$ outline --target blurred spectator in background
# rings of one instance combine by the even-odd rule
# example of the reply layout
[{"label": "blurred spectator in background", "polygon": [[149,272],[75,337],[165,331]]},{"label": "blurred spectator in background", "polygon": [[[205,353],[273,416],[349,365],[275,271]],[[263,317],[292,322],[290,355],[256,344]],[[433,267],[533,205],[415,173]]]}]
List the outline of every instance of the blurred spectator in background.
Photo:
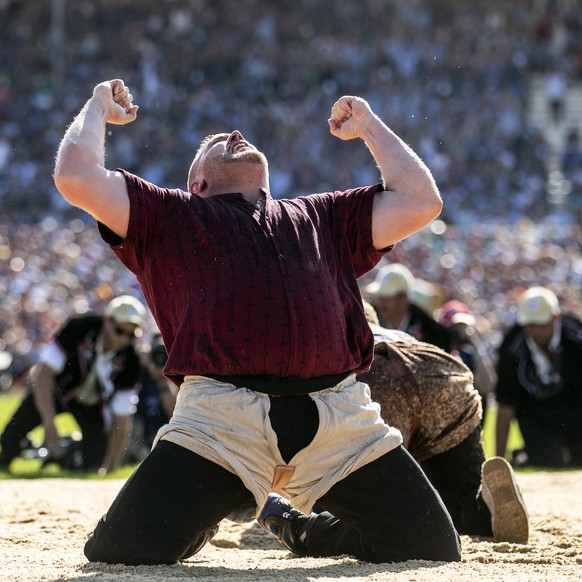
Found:
[{"label": "blurred spectator in background", "polygon": [[409,269],[404,265],[394,263],[378,269],[376,280],[366,286],[364,291],[368,296],[370,302],[377,311],[379,320],[381,326],[390,329],[397,329],[406,332],[418,340],[436,345],[446,351],[450,351],[450,338],[446,329],[420,307],[410,300],[414,282],[414,277]]},{"label": "blurred spectator in background", "polygon": [[[446,201],[445,216],[448,221],[470,223],[472,219],[514,221],[527,214],[535,220],[544,220],[560,211],[545,200],[544,134],[526,112],[532,79],[560,62],[571,79],[581,76],[580,10],[572,0],[556,0],[548,10],[540,3],[474,1],[460,9],[456,0],[393,1],[388,11],[382,2],[346,0],[331,14],[322,3],[275,3],[264,0],[201,0],[186,3],[151,0],[128,2],[26,2],[6,0],[0,3],[0,48],[5,57],[0,71],[0,195],[13,220],[41,218],[48,213],[70,218],[80,213],[61,204],[50,180],[53,153],[61,136],[59,127],[74,115],[79,94],[92,86],[94,77],[110,78],[112,55],[117,73],[136,87],[136,100],[148,107],[155,103],[157,117],[142,125],[137,139],[129,139],[122,130],[108,154],[117,164],[164,186],[178,185],[191,153],[174,136],[183,138],[193,147],[219,126],[257,127],[251,139],[273,152],[274,188],[283,197],[291,195],[291,184],[330,186],[328,176],[333,175],[339,188],[354,183],[369,183],[374,175],[361,164],[349,164],[350,151],[323,143],[316,137],[322,129],[319,119],[329,99],[340,94],[383,95],[373,105],[380,115],[390,118],[431,168]],[[63,74],[71,60],[80,56],[84,60],[73,76]],[[63,7],[62,29],[55,15],[55,5]],[[302,132],[294,121],[297,117],[307,120]],[[127,11],[132,4],[141,10]]]},{"label": "blurred spectator in background", "polygon": [[[582,283],[582,170],[578,137],[581,127],[575,116],[565,116],[558,133],[572,136],[563,154],[563,172],[572,189],[559,203],[549,203],[547,174],[555,131],[546,102],[545,73],[560,63],[572,87],[582,80],[582,11],[570,0],[531,3],[476,0],[460,7],[456,0],[395,0],[386,11],[385,3],[345,0],[331,13],[323,3],[276,3],[265,0],[199,0],[185,3],[153,0],[118,2],[29,2],[2,0],[0,8],[0,180],[0,390],[38,359],[38,348],[73,313],[99,312],[112,296],[128,293],[141,297],[137,282],[101,243],[93,223],[82,212],[63,203],[52,182],[53,153],[63,135],[60,129],[76,112],[79,95],[93,87],[94,78],[119,74],[131,81],[138,102],[149,107],[151,116],[133,129],[131,139],[122,128],[109,128],[117,136],[108,151],[110,162],[170,188],[183,182],[183,169],[202,138],[224,126],[257,128],[249,138],[271,152],[273,190],[283,197],[298,195],[317,183],[319,191],[376,181],[376,173],[362,162],[367,154],[319,139],[322,115],[334,95],[381,95],[373,105],[422,157],[435,176],[445,203],[440,231],[426,230],[396,245],[390,260],[401,258],[414,273],[440,285],[469,306],[483,328],[479,330],[492,356],[512,318],[515,295],[530,285],[551,283],[569,309],[582,311],[579,288]],[[58,70],[79,57],[83,59],[75,74],[58,77]],[[64,9],[60,45],[58,19],[51,19],[58,4]],[[543,114],[537,121],[529,105],[541,101]]]},{"label": "blurred spectator in background", "polygon": [[133,345],[137,335],[141,334],[145,322],[146,310],[142,303],[133,297],[127,295],[115,298],[107,304],[104,315],[89,315],[71,318],[43,349],[38,362],[30,371],[27,394],[0,437],[0,466],[6,469],[26,444],[26,436],[35,427],[42,424],[44,431],[44,446],[47,452],[46,462],[59,462],[66,459],[55,424],[55,415],[69,411],[77,422],[82,433],[82,470],[99,470],[100,474],[106,474],[116,468],[121,461],[131,426],[131,418],[136,408],[138,388],[139,360]]},{"label": "blurred spectator in background", "polygon": [[[579,192],[582,188],[582,146],[578,129],[573,129],[568,132],[564,149],[562,153],[561,165],[564,177],[570,181],[575,192]],[[573,204],[580,205],[580,196],[576,196],[577,200],[573,200]]]},{"label": "blurred spectator in background", "polygon": [[551,113],[551,118],[554,124],[559,124],[562,120],[565,108],[568,82],[567,74],[560,66],[549,70],[546,74],[546,85],[548,106]]},{"label": "blurred spectator in background", "polygon": [[160,333],[155,333],[146,347],[139,353],[141,362],[139,402],[133,420],[133,425],[131,438],[125,458],[128,463],[141,462],[150,451],[155,437],[159,428],[168,422],[172,415],[177,397],[177,387],[165,378],[163,371],[168,356]]},{"label": "blurred spectator in background", "polygon": [[506,335],[499,350],[498,377],[496,392],[498,407],[496,434],[496,455],[505,456],[507,439],[511,420],[516,417],[524,440],[528,465],[548,467],[582,466],[582,322],[574,316],[561,312],[557,297],[552,291],[544,287],[531,287],[519,299],[517,323]]},{"label": "blurred spectator in background", "polygon": [[486,414],[488,397],[494,388],[495,376],[494,364],[485,349],[475,328],[476,320],[465,304],[457,300],[450,300],[440,307],[438,320],[449,332],[451,344],[451,354],[461,359],[474,375],[473,384],[481,396],[483,412],[481,420],[482,426]]}]

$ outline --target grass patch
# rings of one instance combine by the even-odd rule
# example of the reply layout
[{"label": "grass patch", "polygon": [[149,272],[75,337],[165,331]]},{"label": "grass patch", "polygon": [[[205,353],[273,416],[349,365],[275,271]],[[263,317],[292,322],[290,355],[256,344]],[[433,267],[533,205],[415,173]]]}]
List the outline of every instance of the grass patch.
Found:
[{"label": "grass patch", "polygon": [[[495,456],[495,440],[496,410],[494,406],[488,406],[482,433],[485,452],[487,458]],[[506,459],[511,460],[513,451],[518,450],[523,448],[524,444],[523,439],[517,421],[513,419],[510,425],[506,450]]]},{"label": "grass patch", "polygon": [[[0,470],[0,480],[11,478],[24,478],[28,479],[41,478],[67,478],[90,479],[110,479],[127,478],[133,471],[136,465],[125,465],[104,477],[100,477],[94,472],[67,471],[53,464],[41,469],[42,460],[37,458],[28,458],[20,457],[13,460],[10,467],[10,473]],[[20,404],[23,396],[14,394],[0,395],[0,435]],[[79,427],[71,413],[62,413],[56,416],[55,422],[59,433],[63,436],[70,436],[76,432],[80,432]],[[36,447],[42,445],[44,432],[43,427],[36,427],[28,436]]]}]

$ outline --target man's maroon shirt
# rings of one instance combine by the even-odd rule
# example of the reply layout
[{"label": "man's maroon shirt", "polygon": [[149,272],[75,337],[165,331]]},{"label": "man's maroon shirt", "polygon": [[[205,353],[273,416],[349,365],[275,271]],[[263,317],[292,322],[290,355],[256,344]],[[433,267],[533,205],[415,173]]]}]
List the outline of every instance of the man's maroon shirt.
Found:
[{"label": "man's maroon shirt", "polygon": [[373,358],[374,340],[364,314],[357,278],[375,266],[384,254],[373,248],[371,222],[374,195],[383,188],[379,185],[340,192],[319,194],[287,200],[276,200],[267,193],[263,212],[235,193],[204,198],[176,189],[163,189],[124,171],[130,200],[130,217],[127,237],[122,240],[103,225],[99,225],[101,234],[117,256],[136,276],[163,337],[169,355],[165,374],[178,385],[185,375],[255,376],[260,375],[304,379],[367,370]]}]

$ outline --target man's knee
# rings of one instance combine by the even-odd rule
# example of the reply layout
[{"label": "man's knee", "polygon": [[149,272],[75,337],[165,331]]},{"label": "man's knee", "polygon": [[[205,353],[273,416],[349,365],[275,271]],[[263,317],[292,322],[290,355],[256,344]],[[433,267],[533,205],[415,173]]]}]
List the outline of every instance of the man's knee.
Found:
[{"label": "man's knee", "polygon": [[376,545],[373,551],[368,554],[366,560],[375,563],[385,563],[402,562],[410,560],[420,560],[450,562],[461,561],[461,550],[460,539],[456,531],[452,528],[444,532],[437,532],[423,536],[419,530],[417,539],[403,543],[399,549],[393,542],[386,544],[380,546]]},{"label": "man's knee", "polygon": [[435,537],[434,541],[425,547],[422,556],[416,559],[423,559],[433,561],[454,562],[461,561],[461,547],[459,535],[452,527],[449,531]]},{"label": "man's knee", "polygon": [[103,562],[113,564],[122,564],[131,565],[133,561],[129,553],[124,556],[123,544],[119,545],[114,543],[103,533],[94,533],[88,538],[84,548],[84,553],[87,559],[91,562]]},{"label": "man's knee", "polygon": [[170,555],[163,555],[162,548],[154,544],[150,544],[127,536],[119,537],[113,535],[104,528],[99,529],[100,523],[95,531],[86,542],[84,549],[85,556],[91,562],[102,562],[112,564],[121,564],[134,566],[139,565],[150,565],[173,564],[178,561],[178,556]]},{"label": "man's knee", "polygon": [[111,564],[138,565],[153,565],[174,564],[181,560],[186,559],[197,553],[212,539],[219,529],[218,524],[208,529],[193,535],[193,541],[189,542],[180,539],[164,536],[147,535],[149,530],[130,532],[125,529],[118,530],[107,523],[107,518],[103,518],[99,522],[94,532],[87,541],[84,548],[84,553],[89,562],[103,562]]}]

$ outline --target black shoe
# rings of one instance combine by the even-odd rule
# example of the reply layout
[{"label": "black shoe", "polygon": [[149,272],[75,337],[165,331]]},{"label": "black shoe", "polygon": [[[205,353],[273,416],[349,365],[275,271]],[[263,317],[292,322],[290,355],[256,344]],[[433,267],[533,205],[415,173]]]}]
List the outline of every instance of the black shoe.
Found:
[{"label": "black shoe", "polygon": [[185,560],[189,558],[199,552],[204,546],[208,542],[214,537],[219,530],[219,524],[217,524],[202,533],[196,540],[186,551],[180,560]]},{"label": "black shoe", "polygon": [[292,507],[291,503],[287,499],[275,494],[270,494],[257,520],[262,527],[273,534],[284,546],[292,552],[299,555],[307,556],[307,544],[304,538],[308,517]]}]

